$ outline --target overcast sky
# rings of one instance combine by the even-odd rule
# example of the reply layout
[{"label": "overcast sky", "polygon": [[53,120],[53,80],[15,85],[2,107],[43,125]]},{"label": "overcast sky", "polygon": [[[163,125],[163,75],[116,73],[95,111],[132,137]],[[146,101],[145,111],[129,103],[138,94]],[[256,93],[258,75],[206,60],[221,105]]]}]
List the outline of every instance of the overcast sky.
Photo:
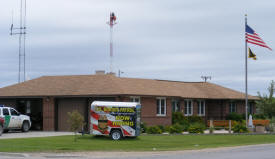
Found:
[{"label": "overcast sky", "polygon": [[[27,29],[26,52],[26,67],[27,79],[32,79],[46,75],[67,75],[94,74],[95,70],[104,70],[109,71],[109,28],[106,23],[109,19],[109,15],[111,11],[115,12],[117,19],[117,24],[114,28],[114,69],[116,73],[120,68],[123,77],[159,79],[181,81],[202,81],[201,75],[213,77],[210,82],[244,92],[244,62],[245,58],[244,25],[244,15],[248,13],[248,24],[259,34],[269,47],[275,49],[275,1],[267,0],[243,0],[239,1],[225,0],[45,0],[27,0]],[[12,12],[14,12],[14,25],[18,27],[19,17],[19,8],[20,0],[0,0],[0,88],[17,83],[18,77],[18,36],[9,36],[9,29],[11,22]],[[256,95],[258,91],[265,92],[271,80],[275,80],[275,52],[256,46],[250,46],[259,59],[256,61],[249,59],[248,64],[248,86],[249,94]]]}]

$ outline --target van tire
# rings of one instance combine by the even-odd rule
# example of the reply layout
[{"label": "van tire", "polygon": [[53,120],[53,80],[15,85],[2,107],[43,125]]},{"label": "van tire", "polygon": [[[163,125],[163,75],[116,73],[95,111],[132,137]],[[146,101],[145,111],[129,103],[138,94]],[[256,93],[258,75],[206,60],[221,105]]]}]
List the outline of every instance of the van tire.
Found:
[{"label": "van tire", "polygon": [[120,140],[122,138],[122,134],[120,130],[113,130],[111,133],[111,138],[114,140]]},{"label": "van tire", "polygon": [[22,125],[22,132],[28,132],[30,127],[29,123],[27,122],[29,121],[24,121]]},{"label": "van tire", "polygon": [[0,125],[0,137],[2,135],[4,130],[3,125]]}]

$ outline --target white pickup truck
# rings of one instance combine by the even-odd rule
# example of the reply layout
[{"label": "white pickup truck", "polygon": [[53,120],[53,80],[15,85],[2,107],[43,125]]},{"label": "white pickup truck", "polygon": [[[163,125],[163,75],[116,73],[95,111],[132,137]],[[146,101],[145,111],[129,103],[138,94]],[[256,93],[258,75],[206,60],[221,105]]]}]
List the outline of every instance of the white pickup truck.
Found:
[{"label": "white pickup truck", "polygon": [[30,131],[29,130],[31,126],[31,121],[29,116],[20,114],[20,113],[13,108],[9,107],[6,107],[2,105],[0,105],[0,117],[4,119],[4,132],[8,132],[10,130],[20,130],[20,129],[24,132]]}]

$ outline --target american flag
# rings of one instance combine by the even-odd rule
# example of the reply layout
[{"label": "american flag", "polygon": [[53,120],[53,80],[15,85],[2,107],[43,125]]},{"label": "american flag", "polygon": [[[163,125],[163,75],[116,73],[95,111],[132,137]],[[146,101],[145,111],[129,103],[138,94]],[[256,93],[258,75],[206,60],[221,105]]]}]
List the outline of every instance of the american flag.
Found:
[{"label": "american flag", "polygon": [[246,41],[249,43],[263,47],[267,48],[271,50],[272,50],[271,48],[266,45],[266,44],[253,29],[247,25],[246,26]]}]

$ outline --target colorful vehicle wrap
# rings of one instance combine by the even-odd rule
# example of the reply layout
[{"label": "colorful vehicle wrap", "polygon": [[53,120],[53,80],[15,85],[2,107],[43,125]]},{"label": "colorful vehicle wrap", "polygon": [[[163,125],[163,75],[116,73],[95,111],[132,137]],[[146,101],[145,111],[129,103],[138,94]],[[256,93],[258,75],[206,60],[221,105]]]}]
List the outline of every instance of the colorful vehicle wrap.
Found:
[{"label": "colorful vehicle wrap", "polygon": [[131,102],[104,102],[94,101],[91,106],[90,127],[90,133],[96,135],[108,135],[111,133],[112,129],[119,129],[123,135],[124,136],[138,136],[140,133],[140,117],[141,105],[137,103]]}]

